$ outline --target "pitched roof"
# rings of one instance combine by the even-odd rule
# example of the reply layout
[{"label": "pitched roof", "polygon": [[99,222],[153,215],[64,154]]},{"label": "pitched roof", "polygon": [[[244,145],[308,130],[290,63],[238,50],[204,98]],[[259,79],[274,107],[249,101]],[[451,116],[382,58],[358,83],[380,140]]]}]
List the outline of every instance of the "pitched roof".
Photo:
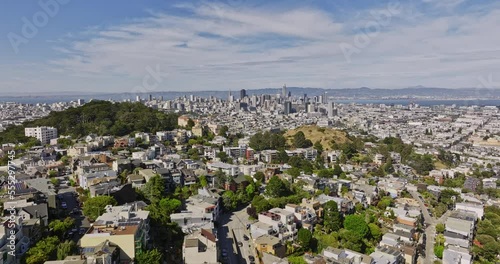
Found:
[{"label": "pitched roof", "polygon": [[34,218],[41,217],[43,218],[48,216],[48,209],[47,204],[42,204],[34,205],[23,207],[22,210],[29,214]]}]

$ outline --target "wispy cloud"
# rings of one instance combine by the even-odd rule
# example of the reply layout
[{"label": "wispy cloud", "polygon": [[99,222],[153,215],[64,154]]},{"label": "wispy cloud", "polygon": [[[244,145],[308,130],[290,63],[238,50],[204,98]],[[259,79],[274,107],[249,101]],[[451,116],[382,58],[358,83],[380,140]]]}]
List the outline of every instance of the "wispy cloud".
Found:
[{"label": "wispy cloud", "polygon": [[[368,16],[380,10],[379,6],[358,11],[350,17],[343,14],[341,20],[334,10],[330,12],[308,6],[282,9],[206,2],[177,5],[174,11],[164,12],[151,11],[146,17],[107,27],[97,26],[65,38],[64,45],[59,42],[53,47],[60,55],[49,61],[50,71],[61,72],[78,80],[92,76],[106,78],[108,82],[94,83],[96,91],[105,86],[115,90],[127,92],[133,87],[122,87],[123,83],[133,80],[139,83],[147,66],[161,65],[165,81],[157,88],[161,90],[252,88],[277,86],[285,82],[290,85],[333,88],[366,86],[391,88],[419,85],[449,87],[475,87],[479,75],[500,70],[500,38],[496,32],[500,21],[500,8],[494,5],[486,12],[468,2],[457,0],[425,0],[421,2],[400,3],[400,12],[350,63],[346,62],[338,44],[342,42],[350,42],[366,22],[374,19]],[[442,10],[442,15],[425,13],[425,8],[432,6]],[[459,7],[463,10],[455,13],[449,11]],[[477,12],[482,12],[482,16],[477,18]]]}]

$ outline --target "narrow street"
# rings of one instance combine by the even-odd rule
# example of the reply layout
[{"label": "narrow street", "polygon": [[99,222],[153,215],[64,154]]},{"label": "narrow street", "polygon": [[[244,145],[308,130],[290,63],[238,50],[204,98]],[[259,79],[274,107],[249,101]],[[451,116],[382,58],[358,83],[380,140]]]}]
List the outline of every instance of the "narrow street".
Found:
[{"label": "narrow street", "polygon": [[424,218],[424,225],[426,226],[425,231],[425,258],[423,258],[423,263],[431,263],[434,259],[434,252],[433,247],[434,249],[435,229],[435,219],[430,216],[428,209],[425,205],[419,193],[410,190],[410,193],[414,199],[418,201]]},{"label": "narrow street", "polygon": [[422,201],[421,196],[418,192],[410,191],[410,193],[415,200],[417,200],[420,206],[422,213],[424,217],[424,223],[426,227],[425,230],[425,235],[426,239],[425,244],[425,256],[422,263],[432,263],[433,260],[435,260],[434,247],[435,238],[436,230],[436,225],[439,223],[444,223],[451,212],[452,211],[448,211],[437,220],[429,215],[428,209],[425,205],[423,199]]},{"label": "narrow street", "polygon": [[[253,252],[255,252],[251,239],[245,242],[244,235],[250,238],[250,232],[245,227],[252,222],[248,220],[248,216],[246,212],[246,207],[237,211],[221,215],[220,220],[221,225],[218,229],[218,236],[221,252],[227,251],[226,263],[233,264],[250,264],[251,262],[248,256],[254,256]],[[237,246],[240,241],[243,246]]]}]

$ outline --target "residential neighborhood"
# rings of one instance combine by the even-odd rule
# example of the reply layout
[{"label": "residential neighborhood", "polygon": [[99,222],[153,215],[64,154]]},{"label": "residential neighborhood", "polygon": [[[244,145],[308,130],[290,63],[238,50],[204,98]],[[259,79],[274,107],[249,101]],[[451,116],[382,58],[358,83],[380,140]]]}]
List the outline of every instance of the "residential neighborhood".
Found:
[{"label": "residential neighborhood", "polygon": [[[164,101],[153,98],[136,102],[116,102],[98,101],[82,103],[81,110],[140,105],[141,109],[168,116],[173,123],[169,129],[150,131],[146,129],[115,134],[94,132],[77,136],[70,126],[25,126],[23,136],[29,138],[24,142],[2,142],[2,156],[8,163],[0,169],[5,177],[2,184],[3,230],[0,248],[4,257],[1,263],[89,264],[94,263],[184,263],[188,264],[243,263],[388,263],[392,264],[407,263],[493,263],[499,257],[500,192],[498,188],[500,165],[499,145],[500,133],[499,109],[495,107],[418,106],[335,104],[328,98],[291,97],[284,93],[278,96],[268,95],[224,99],[187,97]],[[291,108],[285,109],[286,102],[291,102]],[[88,122],[102,122],[97,117]]]}]

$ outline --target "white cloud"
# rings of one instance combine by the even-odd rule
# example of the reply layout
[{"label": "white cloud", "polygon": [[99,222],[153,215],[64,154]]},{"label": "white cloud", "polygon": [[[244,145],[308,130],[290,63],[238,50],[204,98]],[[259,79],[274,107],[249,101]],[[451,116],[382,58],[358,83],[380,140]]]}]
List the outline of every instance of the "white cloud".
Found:
[{"label": "white cloud", "polygon": [[[500,71],[500,38],[496,31],[500,22],[500,8],[492,8],[478,19],[474,12],[436,16],[427,15],[414,4],[403,5],[399,14],[374,37],[370,38],[370,43],[351,58],[351,63],[346,62],[338,43],[353,43],[356,35],[351,32],[356,28],[363,30],[363,26],[374,19],[365,15],[377,10],[364,10],[359,17],[341,21],[336,20],[335,14],[312,8],[299,8],[279,10],[205,3],[200,5],[185,4],[176,6],[193,14],[183,17],[167,13],[150,12],[150,17],[135,20],[105,28],[98,26],[85,30],[85,40],[73,40],[67,45],[54,47],[61,55],[49,61],[50,66],[40,84],[42,88],[66,84],[81,90],[112,91],[129,92],[142,81],[147,66],[161,65],[163,81],[158,90],[188,90],[257,88],[283,85],[333,88],[358,87],[362,86],[392,88],[419,85],[439,87],[477,87],[479,77]],[[428,1],[428,4],[448,9],[459,6],[463,1]],[[82,34],[72,34],[69,38]]]}]

